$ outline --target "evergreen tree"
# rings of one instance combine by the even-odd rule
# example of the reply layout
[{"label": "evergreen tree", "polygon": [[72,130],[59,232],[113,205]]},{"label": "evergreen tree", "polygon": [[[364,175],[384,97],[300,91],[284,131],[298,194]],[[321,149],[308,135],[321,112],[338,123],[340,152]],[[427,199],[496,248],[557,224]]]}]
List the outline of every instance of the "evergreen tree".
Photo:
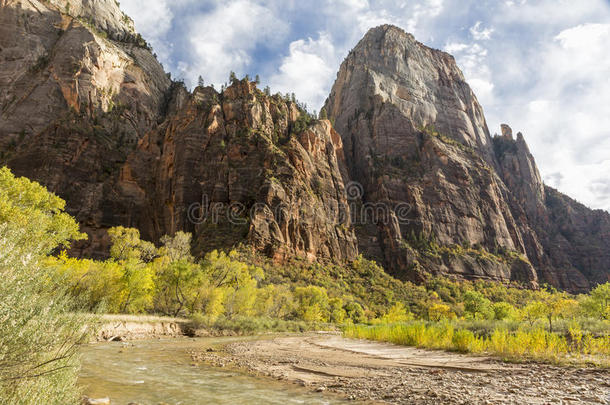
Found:
[{"label": "evergreen tree", "polygon": [[322,107],[319,114],[319,119],[324,119],[322,120],[328,119],[327,112],[325,108],[326,107]]},{"label": "evergreen tree", "polygon": [[200,75],[198,78],[198,85],[199,87],[203,87],[204,85],[204,80],[202,76]]}]

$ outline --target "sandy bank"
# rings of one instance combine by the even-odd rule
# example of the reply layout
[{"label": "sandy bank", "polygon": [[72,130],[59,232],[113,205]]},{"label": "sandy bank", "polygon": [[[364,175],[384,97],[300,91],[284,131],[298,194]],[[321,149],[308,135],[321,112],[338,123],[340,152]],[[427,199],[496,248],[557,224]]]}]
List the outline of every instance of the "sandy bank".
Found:
[{"label": "sandy bank", "polygon": [[350,399],[386,403],[433,404],[443,403],[470,404],[502,404],[506,403],[525,404],[570,403],[605,404],[610,403],[610,373],[606,370],[587,368],[566,368],[537,364],[519,365],[509,364],[483,357],[476,357],[439,351],[430,351],[375,342],[347,339],[337,335],[321,334],[310,334],[299,336],[284,336],[255,341],[236,342],[224,346],[221,351],[206,351],[192,354],[195,360],[204,361],[217,366],[233,365],[253,373],[303,385],[319,391],[329,390],[340,394]]},{"label": "sandy bank", "polygon": [[188,332],[188,320],[179,318],[127,315],[103,315],[100,320],[101,324],[95,337],[94,341],[119,341],[149,339],[154,338],[182,336]]}]

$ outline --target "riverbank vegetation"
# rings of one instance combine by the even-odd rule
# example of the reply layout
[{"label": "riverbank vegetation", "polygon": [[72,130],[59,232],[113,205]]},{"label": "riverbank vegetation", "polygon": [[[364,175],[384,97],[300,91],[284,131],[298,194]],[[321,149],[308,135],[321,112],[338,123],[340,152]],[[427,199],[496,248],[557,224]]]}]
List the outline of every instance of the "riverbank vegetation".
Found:
[{"label": "riverbank vegetation", "polygon": [[265,330],[298,331],[343,327],[346,335],[430,348],[494,354],[507,359],[530,359],[555,362],[576,361],[606,364],[610,353],[610,284],[598,285],[591,293],[576,296],[550,289],[532,290],[483,281],[470,282],[431,277],[421,286],[391,278],[378,264],[360,257],[346,266],[313,264],[296,261],[286,265],[278,265],[240,248],[226,253],[213,250],[198,262],[190,254],[190,234],[179,232],[161,239],[160,248],[141,240],[137,230],[118,227],[109,231],[112,241],[111,258],[105,262],[71,258],[64,253],[48,258],[47,264],[80,300],[84,300],[91,309],[104,305],[108,313],[150,313],[191,318],[194,328],[228,329],[242,333],[253,333]]},{"label": "riverbank vegetation", "polygon": [[433,322],[417,321],[402,323],[375,325],[349,325],[344,328],[344,335],[348,337],[374,340],[421,348],[438,349],[468,353],[489,354],[511,361],[541,361],[562,364],[585,364],[610,367],[610,335],[596,335],[590,332],[584,332],[576,321],[568,329],[568,334],[551,332],[539,326],[531,327],[522,325],[513,329],[510,324],[502,321],[491,322],[492,331],[473,331],[468,322],[450,321]]},{"label": "riverbank vegetation", "polygon": [[191,235],[181,232],[162,238],[160,248],[142,240],[137,229],[118,227],[109,231],[112,242],[111,258],[105,261],[71,258],[64,252],[47,258],[45,264],[55,272],[57,278],[67,285],[71,293],[92,310],[102,305],[107,313],[158,314],[167,316],[196,317],[201,324],[246,317],[338,324],[353,323],[393,323],[417,319],[429,321],[461,320],[469,322],[472,329],[488,334],[496,321],[501,321],[512,331],[524,326],[566,334],[572,325],[597,334],[608,332],[610,313],[610,284],[598,285],[591,293],[576,296],[550,289],[531,290],[484,281],[468,282],[431,277],[422,286],[400,281],[386,274],[376,263],[360,257],[347,266],[312,264],[296,261],[283,265],[274,264],[260,256],[238,249],[229,252],[213,251],[200,260],[195,260],[190,253]]},{"label": "riverbank vegetation", "polygon": [[300,331],[323,328],[343,328],[348,336],[389,341],[402,344],[479,353],[489,352],[511,359],[554,360],[567,357],[608,356],[610,321],[610,283],[597,286],[591,293],[576,296],[546,288],[537,291],[485,281],[456,281],[430,276],[421,286],[390,277],[377,263],[361,257],[346,265],[312,263],[296,260],[280,265],[241,246],[226,252],[214,250],[198,260],[191,255],[191,235],[183,232],[161,238],[158,245],[142,240],[137,229],[116,227],[108,231],[112,244],[108,260],[75,258],[66,253],[71,241],[84,238],[75,220],[64,212],[64,202],[41,186],[24,178],[16,178],[4,167],[0,173],[0,320],[0,397],[12,403],[69,403],[77,400],[79,394],[74,387],[78,368],[77,345],[86,341],[92,318],[82,313],[144,314],[191,318],[194,327],[236,330],[246,334],[263,330]]},{"label": "riverbank vegetation", "polygon": [[55,278],[55,271],[45,266],[46,256],[59,247],[67,247],[70,240],[80,239],[84,236],[78,232],[78,225],[72,218],[63,212],[64,202],[35,183],[23,178],[16,178],[5,168],[0,168],[0,297],[0,403],[12,404],[75,403],[81,399],[75,385],[78,371],[77,345],[87,340],[87,317],[78,311],[79,307],[75,296],[68,291],[69,286]]}]

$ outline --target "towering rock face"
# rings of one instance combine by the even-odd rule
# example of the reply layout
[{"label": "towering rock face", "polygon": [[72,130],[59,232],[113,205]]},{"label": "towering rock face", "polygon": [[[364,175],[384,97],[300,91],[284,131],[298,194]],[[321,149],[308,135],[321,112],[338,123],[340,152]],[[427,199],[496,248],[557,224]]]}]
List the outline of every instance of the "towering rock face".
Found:
[{"label": "towering rock face", "polygon": [[341,140],[326,120],[316,121],[305,129],[305,121],[311,119],[293,103],[278,96],[268,97],[253,84],[245,80],[233,84],[220,94],[210,87],[196,89],[192,95],[182,88],[176,90],[169,109],[174,111],[165,123],[144,138],[122,168],[118,186],[122,192],[119,199],[124,207],[134,204],[134,208],[126,211],[132,216],[130,225],[140,228],[144,235],[152,239],[181,230],[193,231],[199,251],[227,247],[243,241],[277,259],[299,256],[310,260],[329,259],[344,261],[354,258],[357,254],[356,239],[350,228],[346,196],[339,167],[342,145]]},{"label": "towering rock face", "polygon": [[[383,260],[394,274],[417,280],[422,269],[439,273],[457,273],[467,277],[536,282],[536,274],[525,258],[519,259],[525,248],[515,220],[506,201],[507,190],[495,171],[496,162],[492,144],[481,108],[451,56],[424,46],[395,26],[382,26],[368,32],[343,63],[325,107],[344,143],[350,179],[364,185],[363,204],[409,204],[410,210],[407,216],[362,227],[359,236],[360,247],[364,252]],[[444,254],[422,252],[422,238],[430,243],[423,243],[426,250],[438,251],[436,243],[442,248],[453,245],[476,246],[469,254],[450,254],[459,251],[455,246]],[[508,258],[484,253],[486,252],[516,252]]]},{"label": "towering rock face", "polygon": [[607,211],[590,209],[570,198],[545,185],[545,197],[546,215],[541,217],[536,224],[537,232],[541,237],[548,260],[542,264],[541,269],[544,273],[544,278],[549,284],[573,291],[585,291],[596,285],[610,281],[610,216]]},{"label": "towering rock face", "polygon": [[499,161],[498,172],[514,198],[530,217],[535,217],[541,214],[544,204],[545,197],[544,186],[533,156],[531,154],[522,134],[518,132],[516,142],[512,135],[512,130],[507,124],[502,124],[502,136],[495,137],[493,141],[494,143],[495,154]]},{"label": "towering rock face", "polygon": [[156,241],[163,235],[181,230],[193,232],[196,252],[245,244],[279,261],[297,256],[312,261],[350,261],[360,252],[383,262],[389,271],[402,278],[419,280],[432,273],[505,281],[516,280],[535,286],[540,280],[577,292],[610,278],[610,214],[590,210],[544,185],[522,135],[515,140],[509,127],[504,126],[501,137],[490,138],[481,108],[451,56],[426,47],[396,27],[385,26],[372,29],[344,61],[325,108],[332,121],[314,119],[292,101],[261,92],[253,82],[236,80],[220,93],[211,87],[197,87],[192,93],[170,79],[114,0],[0,0],[0,164],[40,182],[66,200],[68,211],[76,217],[91,238],[75,247],[77,255],[106,256],[109,246],[107,228],[118,225],[137,227],[145,239]]},{"label": "towering rock face", "polygon": [[493,138],[495,151],[499,164],[499,172],[504,182],[511,191],[511,204],[513,212],[523,211],[519,218],[528,256],[538,271],[541,280],[549,284],[574,291],[585,291],[595,284],[607,282],[610,278],[610,259],[609,255],[610,241],[610,214],[601,210],[591,210],[553,189],[543,184],[534,159],[529,150],[521,133],[517,133],[517,139],[513,140],[511,128],[503,124],[503,135]]},{"label": "towering rock face", "polygon": [[[330,116],[335,118],[337,128],[354,128],[362,124],[362,114],[374,112],[377,126],[370,130],[383,135],[383,140],[375,140],[381,145],[392,145],[395,141],[400,149],[406,146],[403,133],[416,133],[420,128],[432,125],[442,134],[478,151],[484,158],[492,159],[492,146],[482,109],[451,55],[426,47],[397,27],[386,25],[370,30],[342,64],[326,107]],[[355,148],[367,141],[357,138]],[[357,167],[362,162],[354,161]]]},{"label": "towering rock face", "polygon": [[163,119],[165,99],[171,83],[160,65],[134,30],[130,19],[122,14],[113,0],[84,1],[74,0],[69,1],[3,0],[0,11],[0,164],[7,164],[17,173],[37,180],[67,200],[69,212],[76,216],[93,241],[98,241],[105,237],[104,228],[120,222],[120,216],[112,210],[114,194],[112,180],[118,173],[119,167],[141,138]]},{"label": "towering rock face", "polygon": [[[517,280],[535,285],[540,281],[574,291],[586,290],[591,284],[608,280],[610,263],[605,252],[609,248],[605,224],[610,217],[607,213],[590,211],[544,186],[534,160],[521,133],[514,140],[510,126],[502,126],[502,136],[490,137],[481,108],[451,56],[418,43],[412,36],[394,26],[383,26],[370,30],[343,62],[325,108],[343,140],[348,171],[346,180],[363,184],[362,205],[403,206],[400,218],[396,214],[390,221],[368,221],[356,228],[360,250],[366,255],[382,260],[388,270],[400,277],[419,279],[422,271],[496,280]],[[582,249],[582,243],[573,244],[576,238],[585,236],[596,248]],[[584,261],[585,250],[595,250],[596,257]],[[593,218],[599,219],[598,228],[591,227]]]},{"label": "towering rock face", "polygon": [[198,88],[192,95],[177,83],[172,83],[141,37],[134,31],[132,21],[122,13],[114,0],[3,0],[0,12],[0,164],[7,164],[18,174],[35,179],[68,201],[67,207],[90,236],[87,242],[76,244],[75,253],[104,257],[108,251],[107,228],[118,225],[139,227],[144,238],[156,241],[163,235],[181,230],[192,231],[199,251],[222,248],[245,242],[277,259],[299,256],[312,260],[350,260],[357,255],[356,239],[350,226],[346,197],[339,165],[342,158],[342,141],[327,121],[313,120],[293,102],[265,95],[248,81],[236,82],[221,94],[210,88]]},{"label": "towering rock face", "polygon": [[117,110],[123,120],[120,130],[126,132],[124,142],[132,141],[142,135],[158,122],[165,93],[170,85],[170,81],[143,41],[135,34],[131,20],[122,14],[113,0],[87,1],[72,0],[68,1],[4,0],[0,12],[0,84],[2,91],[0,102],[1,109],[0,134],[2,141],[25,141],[48,129],[49,124],[66,117],[66,112],[72,112],[74,118],[101,119]]}]

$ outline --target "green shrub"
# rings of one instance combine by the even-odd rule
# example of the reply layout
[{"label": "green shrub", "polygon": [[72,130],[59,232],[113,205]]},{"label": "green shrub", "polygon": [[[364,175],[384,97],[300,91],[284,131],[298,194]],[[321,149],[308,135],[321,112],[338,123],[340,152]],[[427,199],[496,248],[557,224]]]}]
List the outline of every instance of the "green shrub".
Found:
[{"label": "green shrub", "polygon": [[7,168],[0,168],[0,276],[2,280],[0,287],[0,399],[7,404],[78,403],[79,394],[76,384],[79,362],[77,351],[78,344],[87,341],[87,317],[73,311],[78,307],[67,292],[66,287],[57,281],[52,270],[45,264],[45,256],[58,247],[68,245],[70,240],[83,238],[75,221],[63,212],[65,203],[43,187],[24,178],[15,178]]},{"label": "green shrub", "polygon": [[452,348],[460,352],[470,352],[475,345],[476,340],[475,336],[471,331],[464,329],[454,332],[452,339]]}]

